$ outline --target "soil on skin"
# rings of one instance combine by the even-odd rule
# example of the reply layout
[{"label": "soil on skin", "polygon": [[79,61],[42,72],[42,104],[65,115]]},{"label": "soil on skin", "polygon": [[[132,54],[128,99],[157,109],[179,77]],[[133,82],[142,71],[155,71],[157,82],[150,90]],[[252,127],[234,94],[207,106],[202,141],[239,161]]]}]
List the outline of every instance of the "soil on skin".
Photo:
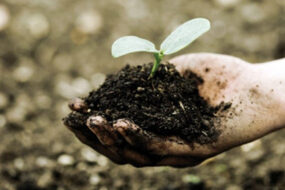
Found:
[{"label": "soil on skin", "polygon": [[[196,142],[202,144],[213,142],[217,139],[219,132],[215,128],[213,123],[214,115],[222,106],[212,107],[199,95],[198,86],[203,83],[202,79],[190,71],[187,77],[181,77],[172,64],[161,65],[155,76],[149,80],[149,74],[153,64],[145,64],[147,65],[132,67],[128,65],[116,74],[108,76],[105,82],[98,90],[90,92],[89,96],[84,99],[86,103],[91,110],[88,114],[100,115],[105,117],[109,122],[113,122],[119,119],[125,118],[132,121],[144,130],[150,131],[162,136],[173,135],[179,136],[191,143]],[[74,120],[74,114],[68,117]]]}]

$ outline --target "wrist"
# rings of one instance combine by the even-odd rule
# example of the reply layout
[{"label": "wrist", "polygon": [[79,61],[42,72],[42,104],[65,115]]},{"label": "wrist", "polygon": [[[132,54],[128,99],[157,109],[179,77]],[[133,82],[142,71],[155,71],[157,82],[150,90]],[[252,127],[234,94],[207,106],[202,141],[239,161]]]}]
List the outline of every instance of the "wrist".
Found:
[{"label": "wrist", "polygon": [[268,83],[268,89],[266,90],[270,90],[270,97],[274,100],[276,105],[277,105],[276,108],[279,112],[279,116],[280,120],[281,121],[276,124],[276,129],[284,128],[285,126],[285,59],[281,59],[279,60],[273,61],[257,65],[261,70],[261,74],[260,77],[262,77],[264,82]]}]

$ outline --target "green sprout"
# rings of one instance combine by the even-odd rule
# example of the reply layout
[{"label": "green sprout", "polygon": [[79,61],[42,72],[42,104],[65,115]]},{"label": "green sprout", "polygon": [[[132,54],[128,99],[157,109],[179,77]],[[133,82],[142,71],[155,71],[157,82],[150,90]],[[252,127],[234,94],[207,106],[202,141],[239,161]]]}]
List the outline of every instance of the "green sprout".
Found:
[{"label": "green sprout", "polygon": [[177,28],[164,40],[160,46],[160,50],[157,50],[152,42],[135,36],[125,36],[118,39],[113,43],[112,48],[112,56],[116,58],[130,53],[139,52],[149,52],[154,54],[155,60],[150,76],[153,77],[159,66],[161,61],[165,55],[169,55],[175,53],[184,48],[210,29],[210,23],[207,19],[203,18],[197,18],[188,21],[181,25]]}]

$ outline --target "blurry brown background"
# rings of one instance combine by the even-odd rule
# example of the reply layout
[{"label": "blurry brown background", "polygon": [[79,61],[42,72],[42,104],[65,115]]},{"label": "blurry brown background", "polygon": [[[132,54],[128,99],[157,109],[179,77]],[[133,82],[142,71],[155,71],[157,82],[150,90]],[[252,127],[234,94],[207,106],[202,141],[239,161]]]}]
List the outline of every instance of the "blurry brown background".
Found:
[{"label": "blurry brown background", "polygon": [[114,190],[118,189],[127,190],[184,190],[224,189],[228,190],[257,189],[285,189],[285,130],[281,131],[249,144],[220,155],[206,164],[196,168],[176,169],[166,167],[137,169],[130,166],[117,166],[82,144],[63,126],[61,119],[68,113],[67,102],[69,98],[87,95],[90,90],[98,87],[104,80],[106,74],[115,72],[127,63],[140,64],[151,61],[152,57],[143,53],[131,55],[118,59],[113,59],[110,54],[110,48],[113,41],[122,35],[135,35],[149,39],[158,45],[176,26],[194,17],[205,17],[211,20],[213,29],[181,53],[196,52],[213,52],[237,56],[251,62],[261,62],[284,57],[285,45],[285,0],[279,0],[113,0],[0,0],[0,190],[7,190]]}]

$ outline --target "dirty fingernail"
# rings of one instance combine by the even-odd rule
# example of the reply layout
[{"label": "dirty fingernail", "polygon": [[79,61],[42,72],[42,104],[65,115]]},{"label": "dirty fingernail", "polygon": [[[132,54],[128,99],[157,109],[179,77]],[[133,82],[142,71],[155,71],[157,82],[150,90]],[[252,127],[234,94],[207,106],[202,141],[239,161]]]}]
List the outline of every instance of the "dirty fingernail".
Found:
[{"label": "dirty fingernail", "polygon": [[129,126],[130,124],[128,120],[122,119],[117,120],[114,124],[115,127],[124,127],[124,128]]},{"label": "dirty fingernail", "polygon": [[71,110],[81,112],[87,112],[88,108],[84,101],[82,99],[78,98],[75,98],[70,100],[68,105]]},{"label": "dirty fingernail", "polygon": [[86,126],[87,125],[89,127],[97,126],[101,125],[105,125],[107,123],[105,119],[103,117],[99,116],[90,116],[87,120]]}]

